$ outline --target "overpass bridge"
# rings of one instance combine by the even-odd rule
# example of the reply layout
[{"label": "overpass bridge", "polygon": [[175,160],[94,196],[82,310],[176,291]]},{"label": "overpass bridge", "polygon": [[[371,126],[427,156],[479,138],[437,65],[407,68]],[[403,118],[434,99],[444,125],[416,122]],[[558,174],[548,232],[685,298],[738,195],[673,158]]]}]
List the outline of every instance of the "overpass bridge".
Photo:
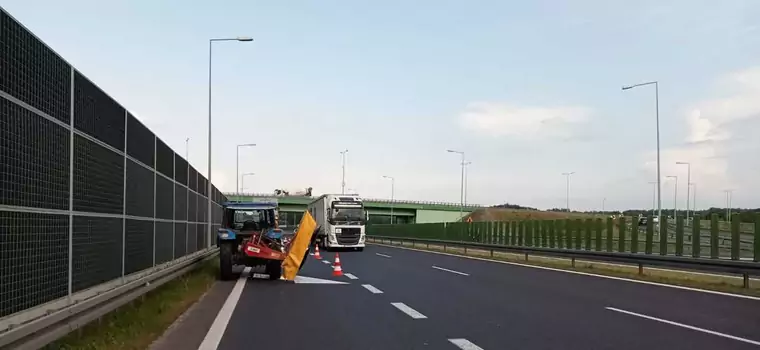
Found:
[{"label": "overpass bridge", "polygon": [[[224,194],[127,110],[0,7],[0,349],[38,349],[214,257],[213,232],[221,224],[221,202],[259,196]],[[757,348],[759,298],[589,274],[416,251],[405,247],[376,244],[361,252],[347,252],[341,256],[345,275],[336,277],[332,272],[337,255],[327,254],[321,262],[311,255],[295,283],[261,282],[253,270],[239,270],[239,280],[217,282],[194,309],[166,334],[154,349],[338,349],[577,349],[600,348],[629,349],[652,348],[719,349]],[[380,223],[391,214],[420,225],[403,225],[426,238],[438,238],[443,231],[429,222],[457,220],[459,208],[454,204],[372,200],[366,201],[371,219]],[[492,224],[473,225],[486,247],[518,249],[532,241],[532,223],[521,223],[516,235],[512,224],[510,247],[505,247],[504,224],[495,236]],[[282,213],[301,213],[311,197],[279,197]],[[593,254],[615,258],[665,260],[650,253],[597,251]],[[563,232],[568,248],[572,232],[576,249],[547,250],[556,254],[582,254],[579,228]],[[755,262],[731,262],[730,268],[745,271],[759,265]],[[399,226],[371,225],[399,238]],[[591,225],[585,231],[585,250],[590,250]],[[526,247],[525,259],[539,248]],[[693,259],[690,267],[708,259]],[[690,260],[680,255],[678,263]],[[755,244],[757,262],[760,247]]]},{"label": "overpass bridge", "polygon": [[[460,203],[455,203],[397,200],[365,198],[364,204],[369,216],[370,223],[383,224],[391,223],[391,213],[394,223],[434,223],[459,221],[460,217]],[[317,197],[303,196],[274,196],[269,194],[255,193],[223,193],[232,200],[245,200],[269,198],[278,198],[281,221],[287,225],[294,225],[298,223],[307,205]],[[481,207],[476,205],[465,205],[462,212],[464,216]]]}]

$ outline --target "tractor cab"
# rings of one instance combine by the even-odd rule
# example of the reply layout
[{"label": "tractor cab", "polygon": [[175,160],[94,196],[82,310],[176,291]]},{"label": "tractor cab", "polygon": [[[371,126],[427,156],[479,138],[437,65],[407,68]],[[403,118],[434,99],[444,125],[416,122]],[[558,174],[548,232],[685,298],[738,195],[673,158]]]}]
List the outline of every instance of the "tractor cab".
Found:
[{"label": "tractor cab", "polygon": [[222,227],[225,231],[232,230],[236,235],[245,236],[262,233],[275,233],[279,231],[277,219],[277,204],[265,202],[230,202],[225,204],[224,209],[224,214]]}]

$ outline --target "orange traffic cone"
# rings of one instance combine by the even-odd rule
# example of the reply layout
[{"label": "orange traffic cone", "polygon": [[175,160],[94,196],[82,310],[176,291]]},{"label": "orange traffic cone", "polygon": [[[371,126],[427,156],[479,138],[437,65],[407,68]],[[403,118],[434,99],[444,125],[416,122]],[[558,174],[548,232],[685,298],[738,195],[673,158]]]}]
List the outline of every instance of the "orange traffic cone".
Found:
[{"label": "orange traffic cone", "polygon": [[340,259],[338,253],[336,253],[335,258],[335,260],[333,266],[333,276],[342,276],[343,274],[341,266]]},{"label": "orange traffic cone", "polygon": [[322,259],[320,254],[318,245],[315,245],[315,251],[314,258],[318,260],[320,260]]}]

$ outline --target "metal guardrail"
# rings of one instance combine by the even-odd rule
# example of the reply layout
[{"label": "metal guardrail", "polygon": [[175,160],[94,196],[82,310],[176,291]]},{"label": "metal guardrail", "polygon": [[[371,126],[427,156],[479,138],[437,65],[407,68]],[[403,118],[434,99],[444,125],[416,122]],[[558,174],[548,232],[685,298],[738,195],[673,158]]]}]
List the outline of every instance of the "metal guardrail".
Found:
[{"label": "metal guardrail", "polygon": [[494,251],[510,253],[524,254],[527,260],[529,255],[546,256],[570,259],[575,263],[575,259],[638,265],[640,274],[643,274],[643,266],[657,266],[688,270],[738,274],[743,276],[744,288],[749,288],[749,276],[760,276],[760,263],[745,261],[697,258],[678,256],[667,256],[639,253],[630,253],[591,251],[571,249],[545,248],[516,246],[493,244],[405,237],[379,236],[369,236],[367,240],[383,242],[387,241],[392,245],[394,241],[427,244],[442,245],[445,252],[447,247],[455,247],[467,249],[477,249],[490,251],[492,256]]},{"label": "metal guardrail", "polygon": [[201,263],[212,258],[219,252],[212,248],[180,260],[175,260],[147,275],[140,277],[88,298],[74,302],[58,310],[47,310],[45,315],[22,324],[16,325],[0,333],[0,350],[6,350],[39,349],[57,340],[139,297],[172,280],[194,269]]}]

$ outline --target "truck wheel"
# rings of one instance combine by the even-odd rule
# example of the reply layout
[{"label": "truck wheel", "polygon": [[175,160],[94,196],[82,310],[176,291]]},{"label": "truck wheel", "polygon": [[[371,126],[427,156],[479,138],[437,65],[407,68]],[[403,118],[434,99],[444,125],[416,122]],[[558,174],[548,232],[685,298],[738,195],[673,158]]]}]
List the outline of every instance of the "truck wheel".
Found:
[{"label": "truck wheel", "polygon": [[233,260],[232,244],[226,243],[221,243],[220,246],[220,251],[219,255],[220,259],[220,276],[222,280],[229,280],[233,279],[232,272],[232,258]]},{"label": "truck wheel", "polygon": [[356,249],[360,252],[363,252],[364,251],[364,247],[360,247]]},{"label": "truck wheel", "polygon": [[276,280],[280,279],[282,272],[282,262],[278,260],[271,260],[273,261],[268,261],[265,268],[265,273],[269,275],[269,279],[272,280]]}]

